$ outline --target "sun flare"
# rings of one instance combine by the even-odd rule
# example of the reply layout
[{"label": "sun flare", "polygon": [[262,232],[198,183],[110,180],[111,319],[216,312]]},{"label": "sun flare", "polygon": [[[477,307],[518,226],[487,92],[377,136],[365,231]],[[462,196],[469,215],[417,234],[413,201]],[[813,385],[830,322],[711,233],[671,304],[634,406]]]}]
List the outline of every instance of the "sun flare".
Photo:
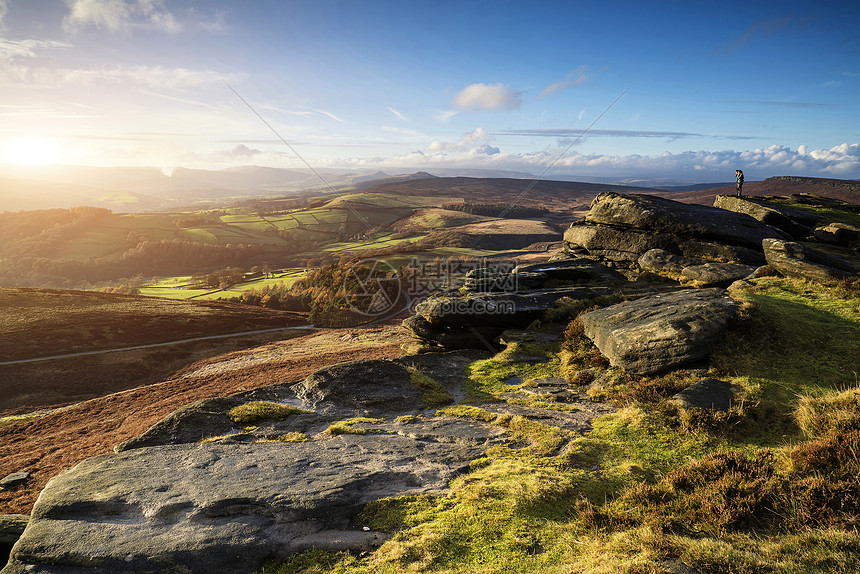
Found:
[{"label": "sun flare", "polygon": [[3,160],[8,163],[29,166],[37,166],[51,164],[59,159],[61,149],[59,144],[55,139],[39,136],[26,136],[12,139],[7,142],[3,149]]}]

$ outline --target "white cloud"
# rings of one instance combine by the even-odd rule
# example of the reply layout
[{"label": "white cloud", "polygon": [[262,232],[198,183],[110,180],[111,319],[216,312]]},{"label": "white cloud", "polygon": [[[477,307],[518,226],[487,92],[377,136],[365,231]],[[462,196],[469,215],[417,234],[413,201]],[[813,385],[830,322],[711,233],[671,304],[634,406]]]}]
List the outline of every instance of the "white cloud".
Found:
[{"label": "white cloud", "polygon": [[587,73],[589,67],[584,65],[578,67],[569,73],[564,81],[552,83],[546,86],[540,93],[538,97],[544,97],[548,95],[565,89],[574,86],[581,84],[588,80]]},{"label": "white cloud", "polygon": [[12,0],[0,0],[0,26],[2,26],[3,18],[4,20],[5,16],[8,11],[8,7],[9,3]]},{"label": "white cloud", "polygon": [[145,28],[161,30],[168,33],[175,34],[181,31],[182,27],[172,14],[164,6],[163,0],[65,0],[70,12],[64,20],[63,25],[68,31],[77,31],[88,26],[92,26],[112,32],[127,32],[134,28]]},{"label": "white cloud", "polygon": [[[733,181],[735,169],[743,169],[749,181],[779,175],[792,175],[849,178],[860,178],[860,144],[845,143],[828,149],[800,151],[777,145],[755,150],[689,151],[675,154],[667,152],[657,155],[642,155],[634,154],[623,156],[572,153],[561,158],[546,175],[547,180],[561,175],[586,177],[591,176],[669,178],[691,178],[703,181]],[[466,145],[478,141],[474,131],[459,142],[435,142],[422,153],[413,151],[402,155],[384,158],[380,157],[348,160],[347,165],[374,168],[410,166],[430,169],[435,166],[442,167],[482,168],[540,173],[557,159],[559,151],[546,150],[516,154],[482,152],[481,145]]]},{"label": "white cloud", "polygon": [[19,40],[9,40],[0,38],[0,60],[15,58],[33,58],[38,56],[37,52],[44,49],[55,49],[68,48],[73,47],[69,44],[55,41],[29,39]]},{"label": "white cloud", "polygon": [[240,81],[244,76],[210,70],[195,70],[184,68],[167,68],[159,66],[136,66],[130,67],[83,69],[74,69],[70,68],[56,70],[54,80],[60,83],[82,84],[111,83],[155,89],[186,89]]},{"label": "white cloud", "polygon": [[445,123],[449,122],[452,118],[458,114],[459,112],[455,110],[443,110],[435,113],[433,117],[437,120]]},{"label": "white cloud", "polygon": [[313,109],[318,113],[324,115],[338,122],[343,123],[344,123],[344,120],[332,113],[327,111],[318,109]]},{"label": "white cloud", "polygon": [[223,155],[230,158],[246,158],[261,154],[262,152],[261,150],[249,148],[243,144],[239,144],[235,146],[235,147],[228,151],[222,152]]},{"label": "white cloud", "polygon": [[386,108],[399,119],[402,121],[408,122],[408,119],[400,112],[390,107]]},{"label": "white cloud", "polygon": [[470,155],[495,155],[500,153],[499,148],[489,145],[491,137],[484,128],[479,127],[456,142],[447,142],[436,140],[432,141],[424,151],[432,153],[457,152],[466,153]]},{"label": "white cloud", "polygon": [[522,100],[520,92],[513,92],[509,86],[500,83],[492,85],[477,83],[468,86],[454,95],[453,102],[457,108],[465,110],[481,109],[486,110],[515,109],[520,107]]}]

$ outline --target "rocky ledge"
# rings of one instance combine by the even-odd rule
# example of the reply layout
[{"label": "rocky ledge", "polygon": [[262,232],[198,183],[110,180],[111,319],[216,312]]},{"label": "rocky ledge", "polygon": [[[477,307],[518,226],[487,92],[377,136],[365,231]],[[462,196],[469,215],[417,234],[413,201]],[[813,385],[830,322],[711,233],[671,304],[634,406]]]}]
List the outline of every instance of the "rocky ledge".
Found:
[{"label": "rocky ledge", "polygon": [[[116,453],[92,457],[51,480],[39,497],[27,527],[14,547],[4,573],[202,572],[209,573],[255,572],[267,558],[282,558],[307,549],[368,551],[388,538],[352,519],[366,503],[385,497],[445,492],[451,479],[465,471],[492,446],[508,440],[504,428],[490,423],[436,414],[436,406],[462,399],[466,365],[491,355],[477,350],[344,363],[322,369],[298,384],[283,384],[218,399],[204,400],[174,412],[141,436],[117,446]],[[575,432],[588,431],[590,419],[611,409],[568,391],[556,399],[571,405],[569,410],[559,411],[506,403],[471,403],[489,411],[527,417]],[[241,418],[235,409],[262,404],[282,409],[281,415]],[[520,394],[559,392],[559,381],[536,382]]]}]

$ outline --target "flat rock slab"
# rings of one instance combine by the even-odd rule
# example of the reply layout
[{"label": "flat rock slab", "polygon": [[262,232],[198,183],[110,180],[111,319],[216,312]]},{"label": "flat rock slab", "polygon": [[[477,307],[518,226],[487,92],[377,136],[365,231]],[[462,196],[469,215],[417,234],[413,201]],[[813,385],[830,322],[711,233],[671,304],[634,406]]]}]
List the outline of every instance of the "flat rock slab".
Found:
[{"label": "flat rock slab", "polygon": [[614,270],[593,260],[581,258],[583,259],[572,259],[561,261],[518,265],[513,271],[513,276],[517,278],[521,275],[540,274],[551,280],[566,281],[581,283],[594,283],[617,284],[627,282],[626,277]]},{"label": "flat rock slab", "polygon": [[411,381],[411,372],[401,364],[390,360],[362,360],[342,363],[321,369],[292,387],[298,397],[306,407],[322,412],[335,411],[343,411],[362,416],[384,416],[388,414],[423,410],[425,406],[422,399],[422,393]]},{"label": "flat rock slab", "polygon": [[829,283],[842,278],[856,275],[859,271],[845,260],[804,245],[800,243],[774,239],[765,239],[762,244],[765,256],[769,265],[783,275],[800,277],[814,282]]},{"label": "flat rock slab", "polygon": [[596,257],[627,265],[635,264],[641,256],[652,249],[660,249],[690,257],[696,257],[740,262],[745,264],[758,265],[765,262],[760,247],[754,248],[744,245],[738,245],[721,242],[717,239],[678,236],[667,233],[656,233],[647,229],[625,228],[580,221],[573,224],[564,233],[566,249],[576,252],[582,249],[590,256]]},{"label": "flat rock slab", "polygon": [[741,264],[712,262],[705,262],[697,264],[690,265],[683,268],[680,272],[680,276],[683,281],[695,282],[698,286],[705,286],[709,287],[716,286],[726,287],[735,281],[749,276],[755,271],[755,267]]},{"label": "flat rock slab", "polygon": [[452,478],[504,437],[501,428],[471,421],[440,419],[421,424],[397,425],[403,434],[342,435],[326,440],[298,443],[265,443],[245,445],[189,444],[142,448],[93,457],[51,480],[35,505],[29,525],[14,548],[3,574],[20,573],[196,572],[209,574],[255,572],[266,558],[284,558],[293,553],[315,547],[337,550],[371,550],[387,537],[351,523],[351,519],[365,503],[388,496],[443,492]]},{"label": "flat rock slab", "polygon": [[25,529],[29,521],[29,516],[18,514],[10,514],[6,515],[0,515],[0,545],[6,545],[10,546],[18,540]]},{"label": "flat rock slab", "polygon": [[749,215],[712,207],[693,204],[686,204],[655,196],[640,194],[630,194],[602,193],[595,198],[585,219],[589,223],[626,227],[685,237],[692,237],[758,248],[761,244],[761,240],[767,237],[779,237],[779,235]]},{"label": "flat rock slab", "polygon": [[815,229],[814,234],[816,238],[823,242],[848,247],[860,247],[860,228],[845,223],[837,222],[833,222],[819,228]]},{"label": "flat rock slab", "polygon": [[670,400],[682,408],[700,408],[721,411],[729,411],[734,397],[730,382],[711,378],[701,380],[672,396]]},{"label": "flat rock slab", "polygon": [[434,327],[448,327],[467,328],[473,326],[493,326],[505,328],[521,328],[541,317],[546,310],[552,308],[556,301],[564,297],[579,300],[588,300],[611,294],[613,289],[606,287],[566,287],[562,288],[542,289],[523,293],[472,293],[461,296],[444,295],[432,296],[416,306],[416,313]]},{"label": "flat rock slab", "polygon": [[31,473],[25,472],[17,472],[8,475],[1,479],[0,480],[0,490],[5,490],[12,489],[16,487],[29,479]]},{"label": "flat rock slab", "polygon": [[802,238],[810,234],[812,226],[825,218],[796,209],[771,203],[757,198],[731,196],[727,195],[717,195],[713,206],[723,209],[749,215],[759,221],[786,233],[795,238]]},{"label": "flat rock slab", "polygon": [[613,365],[636,373],[651,374],[706,357],[712,350],[714,344],[721,338],[728,320],[736,311],[738,305],[722,288],[686,290],[646,297],[586,313],[580,317],[586,334]]}]

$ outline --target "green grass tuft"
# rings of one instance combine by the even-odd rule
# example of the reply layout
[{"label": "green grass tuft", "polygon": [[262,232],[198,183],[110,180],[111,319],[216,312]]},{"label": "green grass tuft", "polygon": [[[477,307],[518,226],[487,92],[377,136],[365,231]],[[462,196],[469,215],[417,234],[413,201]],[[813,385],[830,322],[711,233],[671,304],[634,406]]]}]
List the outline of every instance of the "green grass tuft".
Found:
[{"label": "green grass tuft", "polygon": [[422,392],[422,401],[429,407],[433,407],[454,402],[453,398],[447,390],[440,384],[429,376],[410,367],[410,382]]},{"label": "green grass tuft", "polygon": [[274,421],[283,420],[292,414],[303,413],[307,414],[312,412],[290,405],[265,401],[253,401],[233,408],[227,413],[227,417],[233,422],[238,424],[257,423],[263,421]]},{"label": "green grass tuft", "polygon": [[381,418],[357,417],[332,423],[324,432],[332,436],[344,434],[356,434],[363,435],[372,432],[381,432],[362,428],[357,428],[353,425],[362,424],[381,424],[385,420]]}]

